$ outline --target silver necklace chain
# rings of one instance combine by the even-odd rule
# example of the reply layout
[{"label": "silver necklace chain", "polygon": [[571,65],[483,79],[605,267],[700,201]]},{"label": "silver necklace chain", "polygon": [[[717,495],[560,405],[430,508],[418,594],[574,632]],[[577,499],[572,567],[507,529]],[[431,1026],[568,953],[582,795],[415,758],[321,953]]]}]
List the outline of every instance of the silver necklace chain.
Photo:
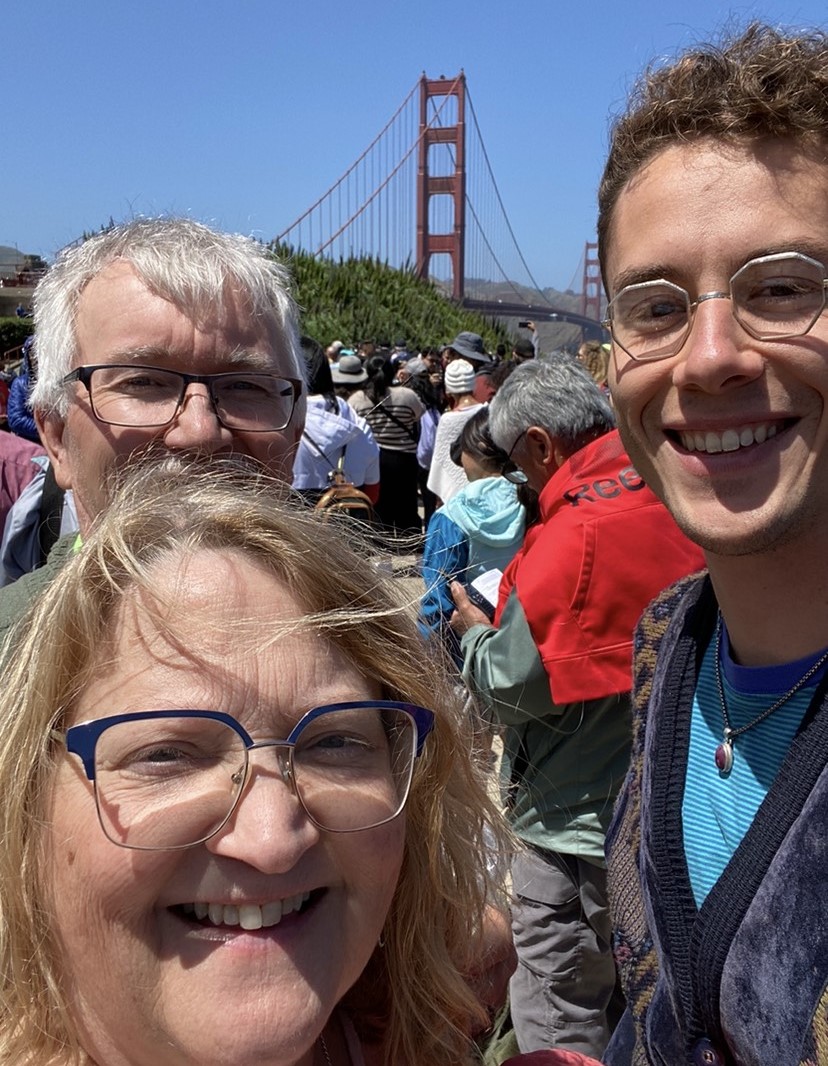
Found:
[{"label": "silver necklace chain", "polygon": [[731,727],[724,689],[721,664],[721,641],[724,621],[719,613],[717,624],[715,646],[715,676],[723,722],[723,739],[716,749],[714,761],[717,768],[724,777],[730,772],[733,762],[733,740],[762,722],[788,701],[809,681],[828,660],[828,649],[824,652],[787,692],[751,721],[735,729]]},{"label": "silver necklace chain", "polygon": [[323,1033],[320,1033],[319,1040],[323,1054],[326,1066],[332,1066],[332,1062],[326,1042]]}]

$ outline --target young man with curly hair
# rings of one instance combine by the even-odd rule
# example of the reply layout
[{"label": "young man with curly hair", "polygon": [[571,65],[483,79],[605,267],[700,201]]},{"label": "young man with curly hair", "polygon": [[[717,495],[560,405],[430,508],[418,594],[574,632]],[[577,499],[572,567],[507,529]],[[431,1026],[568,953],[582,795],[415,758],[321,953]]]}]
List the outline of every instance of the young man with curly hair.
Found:
[{"label": "young man with curly hair", "polygon": [[756,24],[723,45],[696,48],[666,67],[649,71],[615,130],[600,192],[599,241],[612,341],[610,384],[623,440],[638,471],[706,555],[707,573],[669,588],[644,614],[635,643],[633,760],[607,840],[615,951],[629,1008],[604,1060],[610,1064],[828,1063],[828,882],[825,871],[828,800],[828,315],[828,34],[789,34]]}]

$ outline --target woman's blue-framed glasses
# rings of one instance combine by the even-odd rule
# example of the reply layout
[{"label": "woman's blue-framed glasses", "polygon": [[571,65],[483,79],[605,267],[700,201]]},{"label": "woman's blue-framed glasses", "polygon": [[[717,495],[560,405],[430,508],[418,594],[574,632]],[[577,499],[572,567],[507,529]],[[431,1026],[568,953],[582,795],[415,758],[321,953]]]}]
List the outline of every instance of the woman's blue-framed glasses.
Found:
[{"label": "woman's blue-framed glasses", "polygon": [[434,723],[433,711],[404,702],[366,700],[325,705],[306,712],[286,738],[254,740],[232,715],[213,710],[155,710],[119,714],[71,726],[62,736],[68,752],[79,758],[94,789],[99,821],[107,838],[118,846],[140,850],[176,850],[200,844],[219,832],[235,811],[251,773],[249,754],[254,749],[273,748],[279,775],[315,826],[329,832],[356,832],[381,825],[399,816],[408,798],[415,762]]}]

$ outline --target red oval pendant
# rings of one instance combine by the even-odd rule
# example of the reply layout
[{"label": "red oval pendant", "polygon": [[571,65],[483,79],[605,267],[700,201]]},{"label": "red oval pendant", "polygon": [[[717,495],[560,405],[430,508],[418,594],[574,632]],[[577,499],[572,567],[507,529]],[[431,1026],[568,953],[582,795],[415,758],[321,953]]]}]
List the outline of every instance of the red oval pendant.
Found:
[{"label": "red oval pendant", "polygon": [[732,746],[729,742],[725,741],[717,746],[715,753],[714,760],[716,767],[722,775],[726,775],[730,772],[733,762],[733,757]]}]

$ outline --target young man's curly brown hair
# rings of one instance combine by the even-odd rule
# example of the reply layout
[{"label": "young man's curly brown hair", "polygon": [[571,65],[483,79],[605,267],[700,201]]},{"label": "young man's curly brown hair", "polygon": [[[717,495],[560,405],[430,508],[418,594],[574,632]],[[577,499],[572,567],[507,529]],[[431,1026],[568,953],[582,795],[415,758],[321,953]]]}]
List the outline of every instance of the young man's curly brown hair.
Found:
[{"label": "young man's curly brown hair", "polygon": [[599,189],[598,239],[602,273],[605,269],[613,211],[618,198],[627,181],[643,164],[659,152],[674,145],[705,138],[734,143],[772,139],[791,139],[798,148],[828,159],[828,33],[818,30],[793,34],[754,22],[739,35],[716,44],[701,45],[687,52],[669,66],[648,68],[634,89],[627,110],[613,125],[609,155]]}]

